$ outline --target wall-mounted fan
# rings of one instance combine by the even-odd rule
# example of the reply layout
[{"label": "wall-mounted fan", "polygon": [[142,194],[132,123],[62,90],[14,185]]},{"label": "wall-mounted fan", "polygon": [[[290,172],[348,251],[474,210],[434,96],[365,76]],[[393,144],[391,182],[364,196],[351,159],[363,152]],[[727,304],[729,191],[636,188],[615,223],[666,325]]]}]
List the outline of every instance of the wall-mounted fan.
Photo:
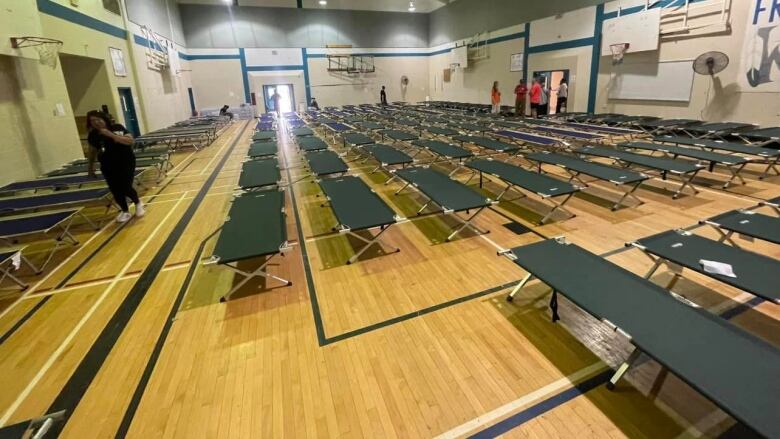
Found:
[{"label": "wall-mounted fan", "polygon": [[693,70],[699,74],[712,76],[724,70],[729,65],[729,58],[725,53],[717,51],[710,51],[700,55],[693,61]]}]

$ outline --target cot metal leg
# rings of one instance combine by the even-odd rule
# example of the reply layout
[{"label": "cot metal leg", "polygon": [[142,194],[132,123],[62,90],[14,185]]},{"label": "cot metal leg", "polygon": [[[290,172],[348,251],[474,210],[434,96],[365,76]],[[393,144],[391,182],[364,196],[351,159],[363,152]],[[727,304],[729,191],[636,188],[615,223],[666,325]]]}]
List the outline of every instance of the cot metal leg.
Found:
[{"label": "cot metal leg", "polygon": [[738,166],[735,171],[734,166],[726,166],[726,168],[731,174],[731,178],[721,187],[724,189],[728,188],[729,186],[735,178],[739,179],[743,185],[747,183],[740,174],[740,173],[744,168],[747,164],[747,162]]},{"label": "cot metal leg", "polygon": [[534,276],[530,273],[528,273],[515,287],[510,293],[507,297],[506,299],[508,302],[512,302],[514,298],[514,297],[530,280],[534,279]]},{"label": "cot metal leg", "polygon": [[727,241],[737,248],[741,248],[740,247],[732,238],[732,237],[735,232],[733,231],[728,231],[728,233],[724,233],[724,231],[719,227],[713,225],[713,228],[719,233],[720,237],[718,241],[718,242],[723,243],[721,242]]},{"label": "cot metal leg", "polygon": [[[568,168],[564,169],[569,173],[570,177],[568,180],[570,182],[575,181],[580,184],[584,187],[589,187],[589,185],[579,177],[582,174],[578,172],[574,172]],[[539,173],[542,173],[541,162],[539,165]]]},{"label": "cot metal leg", "polygon": [[678,189],[673,195],[672,199],[677,199],[681,195],[683,191],[686,187],[690,187],[693,191],[694,196],[699,193],[699,190],[694,187],[692,183],[693,178],[699,173],[696,171],[691,174],[688,178],[680,177],[681,185]]},{"label": "cot metal leg", "polygon": [[19,279],[11,273],[11,264],[6,268],[0,267],[0,285],[7,278],[13,282],[23,290],[27,289],[28,285]]},{"label": "cot metal leg", "polygon": [[227,293],[220,298],[220,302],[225,302],[229,300],[232,295],[250,280],[256,277],[272,278],[288,286],[293,284],[291,281],[282,278],[271,274],[264,270],[267,265],[272,261],[274,256],[272,256],[255,270],[251,272],[244,271],[231,264],[225,264],[225,266],[240,275],[245,277]]},{"label": "cot metal leg", "polygon": [[618,382],[629,369],[633,363],[637,360],[641,353],[641,352],[638,348],[634,348],[634,349],[629,356],[618,368],[615,373],[610,379],[606,385],[608,389],[613,390]]},{"label": "cot metal leg", "polygon": [[627,197],[631,197],[635,199],[640,205],[645,203],[633,193],[638,189],[642,182],[641,181],[631,187],[626,191],[610,210],[615,211],[621,206],[623,202]]},{"label": "cot metal leg", "polygon": [[767,167],[764,171],[759,178],[761,180],[769,176],[770,171],[774,171],[775,175],[780,175],[780,170],[778,170],[777,166],[780,162],[780,155],[779,155],[772,161],[768,161],[768,165]]},{"label": "cot metal leg", "polygon": [[[389,226],[383,226],[379,232],[370,239],[368,239],[358,235],[351,231],[347,231],[351,235],[366,243],[366,245],[362,248],[346,262],[348,265],[354,262],[367,250],[375,243],[381,246],[380,237],[385,231],[389,229]],[[394,249],[393,252],[400,252],[400,248],[396,247],[390,247]]]},{"label": "cot metal leg", "polygon": [[391,177],[384,182],[384,185],[387,185],[398,177],[397,177],[396,173],[388,171],[387,172],[391,174]]},{"label": "cot metal leg", "polygon": [[644,278],[649,280],[658,269],[664,262],[664,260],[659,258],[655,260],[654,264],[651,268],[644,276]]},{"label": "cot metal leg", "polygon": [[424,211],[430,203],[430,201],[429,201],[422,205],[422,207],[417,211],[417,215],[420,215],[422,211]]},{"label": "cot metal leg", "polygon": [[454,230],[446,239],[448,243],[453,237],[464,229],[464,228],[469,227],[479,234],[486,234],[489,232],[480,229],[471,223],[475,220],[475,219],[486,207],[481,207],[472,215],[468,219],[464,220],[455,213],[453,211],[453,216],[464,222]]},{"label": "cot metal leg", "polygon": [[395,195],[398,195],[405,189],[411,184],[407,182],[406,182],[399,190],[395,192]]},{"label": "cot metal leg", "polygon": [[564,207],[564,204],[570,200],[573,197],[574,193],[570,193],[562,202],[558,203],[552,200],[549,201],[554,205],[553,209],[546,214],[540,221],[539,224],[543,224],[552,216],[555,211],[560,210],[568,214],[570,218],[575,217],[576,215]]}]

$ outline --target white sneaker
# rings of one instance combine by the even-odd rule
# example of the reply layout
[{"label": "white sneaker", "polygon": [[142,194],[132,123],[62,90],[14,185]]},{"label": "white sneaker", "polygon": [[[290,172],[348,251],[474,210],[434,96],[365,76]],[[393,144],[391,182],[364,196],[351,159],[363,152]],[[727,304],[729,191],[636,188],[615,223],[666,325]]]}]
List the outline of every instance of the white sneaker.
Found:
[{"label": "white sneaker", "polygon": [[120,223],[124,223],[128,221],[132,218],[132,215],[128,212],[122,212],[116,217],[116,222]]},{"label": "white sneaker", "polygon": [[139,217],[143,217],[145,214],[145,208],[143,204],[144,203],[140,203],[136,204],[135,216],[141,218]]}]

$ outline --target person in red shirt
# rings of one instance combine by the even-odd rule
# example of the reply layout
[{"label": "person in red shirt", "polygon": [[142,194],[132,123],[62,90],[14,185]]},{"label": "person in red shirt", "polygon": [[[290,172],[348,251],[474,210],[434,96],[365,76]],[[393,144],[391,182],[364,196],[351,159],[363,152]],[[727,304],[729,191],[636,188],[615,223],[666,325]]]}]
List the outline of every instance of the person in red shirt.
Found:
[{"label": "person in red shirt", "polygon": [[498,90],[498,81],[494,81],[491,93],[492,113],[496,114],[500,112],[501,92]]},{"label": "person in red shirt", "polygon": [[528,93],[528,89],[524,79],[521,79],[516,87],[514,91],[516,95],[515,108],[515,116],[525,117],[525,105],[526,97]]},{"label": "person in red shirt", "polygon": [[542,89],[539,78],[534,78],[530,93],[531,117],[536,118],[538,117],[541,100]]}]

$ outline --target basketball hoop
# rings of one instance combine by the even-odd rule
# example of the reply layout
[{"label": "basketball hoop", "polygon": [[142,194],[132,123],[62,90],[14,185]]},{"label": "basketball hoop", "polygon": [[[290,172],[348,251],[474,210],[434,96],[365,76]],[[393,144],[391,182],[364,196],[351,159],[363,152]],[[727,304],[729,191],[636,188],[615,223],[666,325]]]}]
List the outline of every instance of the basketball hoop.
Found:
[{"label": "basketball hoop", "polygon": [[630,43],[619,43],[615,44],[611,44],[610,47],[613,59],[613,65],[622,63],[624,55],[629,47],[630,47]]},{"label": "basketball hoop", "polygon": [[12,48],[17,49],[28,47],[33,47],[37,52],[39,56],[39,62],[44,65],[46,65],[53,69],[57,68],[58,54],[64,43],[60,40],[42,37],[22,36],[24,37],[11,37],[10,39]]}]

